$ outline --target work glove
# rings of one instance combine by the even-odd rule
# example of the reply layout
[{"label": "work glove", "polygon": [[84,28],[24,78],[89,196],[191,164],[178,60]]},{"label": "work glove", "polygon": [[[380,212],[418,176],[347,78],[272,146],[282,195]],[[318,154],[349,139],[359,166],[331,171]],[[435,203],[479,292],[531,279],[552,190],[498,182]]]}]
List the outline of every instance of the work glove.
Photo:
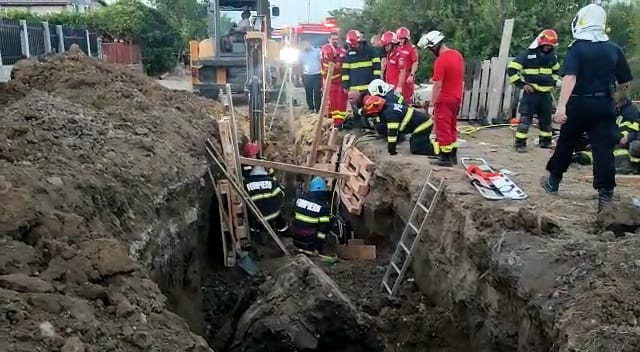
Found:
[{"label": "work glove", "polygon": [[394,143],[388,143],[388,153],[391,155],[396,155],[397,153],[396,148],[396,144]]}]

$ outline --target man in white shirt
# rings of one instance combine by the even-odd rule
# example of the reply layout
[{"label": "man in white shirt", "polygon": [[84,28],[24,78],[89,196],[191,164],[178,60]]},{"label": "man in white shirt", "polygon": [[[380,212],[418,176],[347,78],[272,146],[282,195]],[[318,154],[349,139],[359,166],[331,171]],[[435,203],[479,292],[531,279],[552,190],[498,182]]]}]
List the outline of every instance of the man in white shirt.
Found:
[{"label": "man in white shirt", "polygon": [[242,12],[241,17],[242,18],[238,25],[236,29],[239,32],[245,33],[249,31],[251,27],[250,19],[251,13],[249,10],[246,10]]},{"label": "man in white shirt", "polygon": [[307,104],[308,104],[308,109],[317,113],[320,109],[322,84],[321,71],[321,52],[319,48],[312,47],[309,42],[305,41],[301,43],[302,49],[300,53],[299,60],[303,70],[303,78]]}]

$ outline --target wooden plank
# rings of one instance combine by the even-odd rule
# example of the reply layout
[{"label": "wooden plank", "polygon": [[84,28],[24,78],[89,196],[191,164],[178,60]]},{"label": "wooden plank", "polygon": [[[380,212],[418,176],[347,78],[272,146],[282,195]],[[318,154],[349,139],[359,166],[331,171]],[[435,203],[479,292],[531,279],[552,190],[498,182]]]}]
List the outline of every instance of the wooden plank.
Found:
[{"label": "wooden plank", "polygon": [[365,241],[362,239],[349,239],[348,241],[348,245],[365,245]]},{"label": "wooden plank", "polygon": [[482,119],[486,118],[487,96],[489,82],[490,66],[490,60],[483,60],[481,68],[481,76],[479,96],[479,102],[477,110],[477,118]]},{"label": "wooden plank", "polygon": [[[322,92],[322,97],[319,111],[317,115],[316,122],[314,138],[312,145],[308,162],[308,166],[313,166],[316,162],[317,154],[317,150],[319,145],[322,134],[322,127],[324,120],[324,115],[327,108],[327,104],[329,95],[329,91],[331,80],[327,79],[325,82]],[[331,77],[333,75],[334,67],[334,63],[330,61],[329,67],[327,71],[327,77]]]},{"label": "wooden plank", "polygon": [[[505,115],[508,120],[512,118],[511,113],[511,106],[513,99],[513,90],[514,86],[508,80],[508,76],[505,75],[505,84],[504,82],[505,87],[503,97],[502,111]],[[507,62],[511,62],[513,59],[513,57],[509,57]]]},{"label": "wooden plank", "polygon": [[490,115],[490,110],[493,104],[496,99],[500,100],[500,98],[497,94],[498,89],[496,88],[496,84],[494,81],[496,75],[499,68],[499,61],[498,57],[492,57],[490,61],[489,84],[487,95],[486,119],[489,124],[496,117]]},{"label": "wooden plank", "polygon": [[327,177],[342,178],[346,178],[352,176],[351,174],[342,172],[337,172],[325,170],[307,166],[302,166],[283,163],[259,159],[240,157],[240,162],[243,164],[255,166],[261,166],[267,168],[277,169],[293,173],[306,175]]},{"label": "wooden plank", "polygon": [[474,72],[474,77],[471,89],[471,94],[469,112],[469,120],[476,120],[478,115],[478,108],[480,89],[480,83],[482,68],[482,64],[481,63],[479,67],[475,66],[476,70],[478,71]]},{"label": "wooden plank", "polygon": [[495,65],[492,69],[492,75],[490,92],[492,97],[489,101],[489,106],[487,118],[488,122],[491,124],[492,120],[496,118],[501,106],[501,99],[503,91],[505,71],[509,54],[514,25],[514,19],[505,19],[502,36],[499,49],[499,54]]},{"label": "wooden plank", "polygon": [[376,245],[364,245],[358,244],[356,245],[339,245],[336,247],[336,251],[339,258],[350,260],[372,260],[376,259]]},{"label": "wooden plank", "polygon": [[470,104],[471,96],[471,91],[467,90],[464,90],[463,97],[463,102],[461,110],[460,108],[460,113],[458,119],[461,120],[468,120],[469,118],[470,109],[471,103]]}]

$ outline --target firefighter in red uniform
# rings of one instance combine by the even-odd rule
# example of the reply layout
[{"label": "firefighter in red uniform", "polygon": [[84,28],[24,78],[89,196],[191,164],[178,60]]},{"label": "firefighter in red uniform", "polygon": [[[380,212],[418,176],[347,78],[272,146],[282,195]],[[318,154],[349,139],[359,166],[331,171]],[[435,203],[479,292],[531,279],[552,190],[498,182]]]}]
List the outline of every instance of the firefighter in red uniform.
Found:
[{"label": "firefighter in red uniform", "polygon": [[322,72],[323,82],[327,79],[326,75],[329,68],[329,64],[333,61],[334,65],[332,77],[329,78],[331,81],[329,88],[328,113],[333,122],[334,127],[341,128],[346,117],[347,99],[347,95],[344,91],[342,85],[342,65],[346,51],[338,44],[338,33],[330,33],[329,42],[323,46],[321,50]]},{"label": "firefighter in red uniform", "polygon": [[418,50],[410,41],[410,32],[408,28],[404,27],[401,27],[396,30],[396,35],[398,42],[396,49],[397,53],[399,74],[398,83],[395,90],[402,95],[407,103],[411,104],[415,88],[414,83],[419,61]]},{"label": "firefighter in red uniform", "polygon": [[385,62],[382,73],[383,80],[387,83],[391,85],[395,89],[397,85],[399,76],[398,64],[398,60],[396,46],[398,42],[395,32],[388,31],[382,34],[380,42],[384,51]]}]

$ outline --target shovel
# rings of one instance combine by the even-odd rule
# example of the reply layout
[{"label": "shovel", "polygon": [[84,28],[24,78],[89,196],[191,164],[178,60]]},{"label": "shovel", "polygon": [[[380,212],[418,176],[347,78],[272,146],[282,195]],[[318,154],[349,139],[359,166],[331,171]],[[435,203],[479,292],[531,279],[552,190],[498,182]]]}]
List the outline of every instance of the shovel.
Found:
[{"label": "shovel", "polygon": [[248,252],[240,251],[236,246],[236,254],[238,258],[237,265],[244,271],[251,276],[257,275],[258,269],[257,265],[255,262],[250,256]]}]

